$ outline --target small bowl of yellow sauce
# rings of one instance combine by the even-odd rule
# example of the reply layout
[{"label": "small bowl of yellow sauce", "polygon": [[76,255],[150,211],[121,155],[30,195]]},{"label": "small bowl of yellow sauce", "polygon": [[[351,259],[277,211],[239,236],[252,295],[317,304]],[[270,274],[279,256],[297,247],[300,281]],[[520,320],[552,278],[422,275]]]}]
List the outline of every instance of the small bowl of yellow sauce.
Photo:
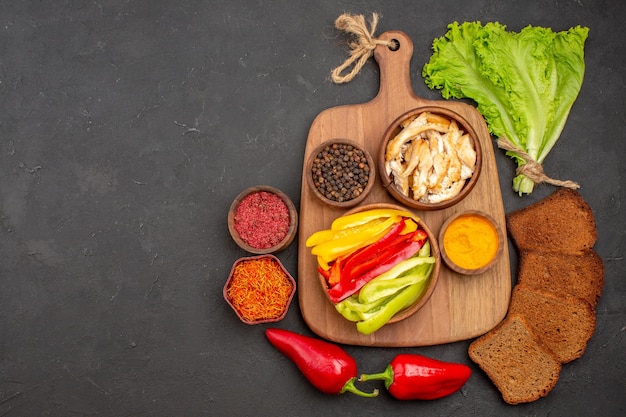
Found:
[{"label": "small bowl of yellow sauce", "polygon": [[447,219],[442,226],[439,235],[439,243],[441,255],[446,265],[452,270],[465,275],[473,275],[480,274],[491,268],[503,251],[504,235],[492,217],[486,213],[474,210],[468,210],[456,214]]}]

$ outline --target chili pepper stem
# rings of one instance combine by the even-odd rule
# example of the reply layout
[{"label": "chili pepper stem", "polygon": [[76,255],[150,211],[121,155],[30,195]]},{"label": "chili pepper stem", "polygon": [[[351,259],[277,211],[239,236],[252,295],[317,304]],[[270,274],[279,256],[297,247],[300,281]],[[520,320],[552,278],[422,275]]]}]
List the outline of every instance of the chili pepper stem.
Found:
[{"label": "chili pepper stem", "polygon": [[358,381],[363,382],[373,380],[383,380],[385,385],[386,389],[389,389],[390,385],[393,383],[394,375],[393,369],[391,365],[388,365],[384,371],[379,373],[367,374],[362,374],[358,379]]},{"label": "chili pepper stem", "polygon": [[356,387],[355,383],[358,378],[354,377],[349,379],[344,386],[340,392],[340,394],[348,392],[358,395],[358,396],[372,398],[378,396],[380,390],[376,389],[370,393],[362,391]]}]

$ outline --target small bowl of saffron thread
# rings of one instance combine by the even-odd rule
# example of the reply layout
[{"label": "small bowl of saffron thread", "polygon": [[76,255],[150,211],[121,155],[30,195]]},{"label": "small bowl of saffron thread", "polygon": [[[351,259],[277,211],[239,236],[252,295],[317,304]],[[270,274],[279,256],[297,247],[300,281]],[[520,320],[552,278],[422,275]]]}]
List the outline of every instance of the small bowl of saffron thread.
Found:
[{"label": "small bowl of saffron thread", "polygon": [[486,213],[474,210],[468,210],[456,214],[447,219],[442,226],[439,235],[439,245],[442,257],[446,265],[455,272],[466,275],[475,275],[480,274],[492,267],[503,251],[504,235],[492,217]]},{"label": "small bowl of saffron thread", "polygon": [[279,190],[270,186],[255,186],[242,191],[232,202],[228,215],[228,226],[230,234],[239,247],[253,254],[265,254],[279,252],[291,244],[297,232],[298,218],[297,210],[289,197]]},{"label": "small bowl of saffron thread", "polygon": [[223,291],[224,298],[243,323],[251,325],[263,323],[280,321],[285,317],[296,290],[296,283],[294,279],[284,267],[278,258],[270,254],[239,258],[233,265],[228,279],[225,284]]}]

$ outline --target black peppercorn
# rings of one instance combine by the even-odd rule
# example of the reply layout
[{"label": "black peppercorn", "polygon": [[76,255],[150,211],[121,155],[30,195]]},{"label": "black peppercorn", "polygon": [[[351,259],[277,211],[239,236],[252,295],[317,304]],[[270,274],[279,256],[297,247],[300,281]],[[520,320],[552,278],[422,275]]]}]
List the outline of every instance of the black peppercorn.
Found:
[{"label": "black peppercorn", "polygon": [[320,193],[330,200],[338,202],[346,202],[358,197],[363,193],[369,180],[369,175],[370,169],[367,158],[363,150],[348,144],[338,143],[334,143],[323,148],[317,155],[312,164],[311,171],[314,185]]}]

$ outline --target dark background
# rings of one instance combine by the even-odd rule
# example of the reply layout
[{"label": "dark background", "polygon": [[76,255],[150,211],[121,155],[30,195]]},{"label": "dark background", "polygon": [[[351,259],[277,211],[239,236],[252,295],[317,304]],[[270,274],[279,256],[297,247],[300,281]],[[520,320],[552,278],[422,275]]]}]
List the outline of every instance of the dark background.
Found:
[{"label": "dark background", "polygon": [[[0,2],[0,416],[380,416],[618,416],[626,414],[626,320],[624,266],[624,159],[626,155],[624,2],[591,0],[349,1],[12,1]],[[507,406],[488,378],[466,357],[469,341],[424,348],[373,348],[345,346],[364,372],[379,372],[396,353],[412,352],[471,365],[475,373],[460,393],[432,402],[399,402],[383,391],[377,399],[320,394],[308,383],[291,363],[268,344],[263,333],[267,325],[244,326],[222,298],[222,289],[233,262],[245,254],[229,237],[226,218],[231,200],[247,186],[266,184],[280,188],[299,205],[304,147],[311,121],[326,107],[371,101],[378,89],[378,68],[372,58],[354,81],[341,87],[330,82],[330,71],[347,57],[346,37],[334,28],[334,21],[342,12],[369,15],[376,10],[382,16],[376,33],[401,29],[413,39],[415,50],[411,69],[414,91],[423,98],[441,98],[422,83],[421,68],[428,60],[433,39],[443,35],[450,21],[499,21],[515,32],[528,25],[547,26],[560,31],[579,24],[591,28],[585,48],[587,69],[584,83],[561,138],[544,164],[548,176],[579,181],[581,193],[595,211],[599,237],[596,247],[606,266],[606,285],[598,309],[597,330],[582,358],[564,366],[558,384],[548,397],[527,405]],[[543,184],[530,196],[518,197],[511,189],[513,162],[497,149],[496,154],[506,212],[529,205],[555,191]],[[275,326],[311,335],[301,317],[296,297],[285,319]],[[297,246],[295,242],[278,256],[293,275],[297,274]],[[512,283],[518,255],[511,246]]]}]

